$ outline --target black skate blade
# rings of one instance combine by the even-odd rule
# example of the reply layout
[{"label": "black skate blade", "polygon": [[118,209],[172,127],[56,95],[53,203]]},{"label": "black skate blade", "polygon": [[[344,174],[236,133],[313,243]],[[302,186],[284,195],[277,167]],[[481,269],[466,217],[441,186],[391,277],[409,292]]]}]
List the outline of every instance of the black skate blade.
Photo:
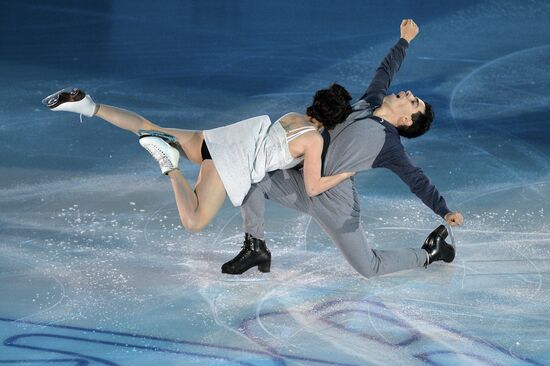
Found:
[{"label": "black skate blade", "polygon": [[265,282],[270,280],[269,276],[264,276],[258,277],[256,273],[254,276],[250,275],[243,275],[245,274],[240,275],[224,274],[222,276],[222,280],[225,282]]}]

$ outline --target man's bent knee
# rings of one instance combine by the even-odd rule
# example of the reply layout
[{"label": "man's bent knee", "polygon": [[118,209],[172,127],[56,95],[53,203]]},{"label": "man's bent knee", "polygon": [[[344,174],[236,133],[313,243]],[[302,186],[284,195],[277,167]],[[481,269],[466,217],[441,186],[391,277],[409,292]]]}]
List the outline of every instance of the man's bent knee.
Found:
[{"label": "man's bent knee", "polygon": [[356,269],[358,273],[362,276],[367,279],[370,279],[378,276],[377,272],[370,270],[358,270]]},{"label": "man's bent knee", "polygon": [[349,261],[350,265],[361,275],[367,279],[379,276],[380,264],[380,260],[375,254],[371,261],[367,261],[359,263],[354,263],[351,261]]}]

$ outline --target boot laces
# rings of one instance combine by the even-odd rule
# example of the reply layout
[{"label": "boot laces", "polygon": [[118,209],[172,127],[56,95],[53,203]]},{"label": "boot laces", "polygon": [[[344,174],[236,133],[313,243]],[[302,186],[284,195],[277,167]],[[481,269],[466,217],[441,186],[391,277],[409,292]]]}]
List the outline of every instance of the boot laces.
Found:
[{"label": "boot laces", "polygon": [[166,154],[155,145],[151,144],[147,144],[145,147],[146,149],[161,166],[165,166],[169,168],[173,168],[173,164],[172,163]]},{"label": "boot laces", "polygon": [[249,244],[248,246],[246,241],[242,244],[241,250],[235,258],[235,260],[240,260],[249,256],[250,256],[253,251],[253,250]]}]

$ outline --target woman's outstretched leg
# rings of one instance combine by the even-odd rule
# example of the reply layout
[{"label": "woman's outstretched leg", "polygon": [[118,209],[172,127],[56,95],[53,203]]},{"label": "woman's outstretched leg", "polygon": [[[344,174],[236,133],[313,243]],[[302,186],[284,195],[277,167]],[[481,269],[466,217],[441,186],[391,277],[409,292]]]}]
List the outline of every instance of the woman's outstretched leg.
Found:
[{"label": "woman's outstretched leg", "polygon": [[212,160],[205,160],[202,164],[198,179],[194,191],[178,170],[173,170],[168,173],[171,181],[174,192],[180,218],[183,225],[187,230],[194,232],[200,231],[211,221],[222,206],[226,196],[226,192],[222,182]]},{"label": "woman's outstretched leg", "polygon": [[201,170],[194,191],[178,170],[179,152],[159,137],[149,136],[140,139],[140,144],[149,151],[159,164],[162,172],[170,176],[181,220],[184,226],[191,231],[198,231],[206,226],[220,209],[225,199],[226,192],[222,182],[212,161],[208,160],[203,162],[201,150],[204,139],[202,131],[185,130],[160,127],[143,117],[133,112],[119,108],[102,104],[96,104],[91,97],[79,89],[73,88],[72,90],[64,89],[45,98],[42,102],[51,110],[72,112],[90,117],[97,116],[118,127],[137,134],[139,130],[151,130],[166,133],[175,136],[188,159],[201,165]]},{"label": "woman's outstretched leg", "polygon": [[129,131],[137,135],[140,129],[147,129],[151,130],[159,126],[157,126],[142,116],[128,110],[103,104],[97,104],[97,111],[94,115],[118,127]]},{"label": "woman's outstretched leg", "polygon": [[91,97],[83,91],[77,88],[67,88],[59,91],[43,99],[43,103],[52,111],[63,111],[76,113],[90,117],[97,116],[118,127],[137,134],[140,129],[145,130],[152,130],[166,133],[175,136],[182,148],[186,158],[198,164],[202,163],[201,150],[203,139],[202,131],[186,130],[167,128],[160,127],[143,117],[133,112],[123,109],[103,104],[95,103]]},{"label": "woman's outstretched leg", "polygon": [[137,134],[139,130],[150,130],[162,132],[172,135],[176,137],[184,152],[186,158],[198,164],[202,163],[201,149],[203,138],[202,131],[177,129],[173,128],[164,128],[157,125],[142,116],[130,111],[116,107],[103,104],[98,104],[96,116],[118,127]]}]

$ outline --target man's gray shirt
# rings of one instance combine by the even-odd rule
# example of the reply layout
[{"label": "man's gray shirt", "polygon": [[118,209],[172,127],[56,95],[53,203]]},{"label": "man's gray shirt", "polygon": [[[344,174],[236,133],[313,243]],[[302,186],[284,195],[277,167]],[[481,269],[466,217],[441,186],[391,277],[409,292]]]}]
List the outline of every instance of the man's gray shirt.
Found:
[{"label": "man's gray shirt", "polygon": [[372,115],[373,111],[381,105],[392,79],[401,66],[408,44],[406,40],[400,39],[387,55],[378,68],[372,81],[366,92],[358,102],[354,104],[352,113],[345,122],[337,126],[329,132],[329,138],[324,134],[325,142],[329,146],[325,149],[323,175],[332,175],[343,172],[359,172],[374,168],[387,168],[397,174],[409,187],[412,192],[437,214],[443,217],[450,211],[447,206],[444,199],[422,170],[414,165],[408,156],[401,142],[400,136],[396,128],[385,120]]}]

